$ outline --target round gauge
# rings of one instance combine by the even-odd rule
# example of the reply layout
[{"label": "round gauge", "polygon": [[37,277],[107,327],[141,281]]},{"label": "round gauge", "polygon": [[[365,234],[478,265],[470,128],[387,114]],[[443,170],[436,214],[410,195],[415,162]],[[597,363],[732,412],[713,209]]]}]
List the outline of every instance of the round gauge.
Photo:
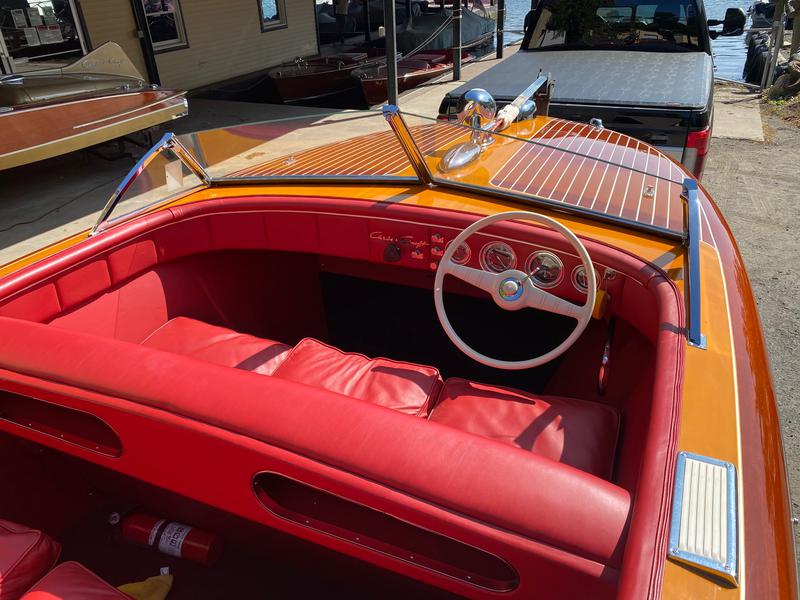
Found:
[{"label": "round gauge", "polygon": [[[583,265],[578,265],[572,270],[571,277],[573,285],[579,292],[586,293],[588,286],[586,271]],[[598,272],[595,268],[596,287],[599,287],[600,281],[600,277]]]},{"label": "round gauge", "polygon": [[545,251],[538,251],[531,254],[526,261],[526,271],[537,286],[544,289],[553,288],[561,282],[564,276],[564,269],[562,261],[553,253]]},{"label": "round gauge", "polygon": [[480,264],[483,269],[491,272],[500,273],[516,267],[516,256],[510,246],[502,242],[490,242],[482,248],[479,259]]},{"label": "round gauge", "polygon": [[[451,260],[457,264],[461,265],[466,264],[470,260],[471,256],[471,248],[465,241],[456,249],[452,256]],[[449,248],[453,240],[447,242],[445,249]]]}]

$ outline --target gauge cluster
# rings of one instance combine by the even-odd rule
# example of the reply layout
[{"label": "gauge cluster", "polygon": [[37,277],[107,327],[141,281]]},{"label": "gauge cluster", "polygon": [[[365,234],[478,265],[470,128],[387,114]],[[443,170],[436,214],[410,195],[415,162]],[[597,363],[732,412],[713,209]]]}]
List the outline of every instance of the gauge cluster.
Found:
[{"label": "gauge cluster", "polygon": [[[452,259],[455,263],[496,273],[500,273],[510,269],[518,269],[528,273],[535,286],[572,300],[579,301],[585,298],[587,287],[586,271],[580,259],[572,252],[566,252],[542,247],[535,244],[508,239],[498,239],[489,235],[479,233],[472,236],[455,251]],[[432,238],[432,269],[438,268],[438,260],[452,243],[458,231],[434,231]],[[597,287],[613,293],[613,289],[619,285],[619,279],[612,283],[616,272],[596,264],[595,273]]]}]

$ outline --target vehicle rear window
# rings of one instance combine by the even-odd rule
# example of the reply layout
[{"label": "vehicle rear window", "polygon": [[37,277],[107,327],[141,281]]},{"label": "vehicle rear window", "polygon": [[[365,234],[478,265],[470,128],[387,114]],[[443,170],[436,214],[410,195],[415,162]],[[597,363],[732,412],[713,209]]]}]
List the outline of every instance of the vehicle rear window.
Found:
[{"label": "vehicle rear window", "polygon": [[694,0],[679,0],[671,2],[648,0],[542,0],[526,19],[524,47],[529,50],[540,49],[608,49],[699,50],[700,44],[698,11]]}]

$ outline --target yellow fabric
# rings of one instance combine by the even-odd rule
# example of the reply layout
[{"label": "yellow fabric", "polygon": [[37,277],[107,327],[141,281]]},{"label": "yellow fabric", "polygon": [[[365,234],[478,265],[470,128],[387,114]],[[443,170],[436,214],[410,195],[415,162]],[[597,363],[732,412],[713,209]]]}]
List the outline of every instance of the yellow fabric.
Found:
[{"label": "yellow fabric", "polygon": [[125,584],[118,587],[119,590],[131,596],[136,600],[165,600],[173,584],[173,575],[169,574],[151,577],[141,582]]}]

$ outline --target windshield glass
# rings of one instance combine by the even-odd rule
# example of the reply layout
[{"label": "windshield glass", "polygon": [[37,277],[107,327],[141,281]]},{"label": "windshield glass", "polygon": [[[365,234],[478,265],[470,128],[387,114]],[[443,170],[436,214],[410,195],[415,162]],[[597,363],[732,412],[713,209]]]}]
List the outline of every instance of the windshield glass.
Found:
[{"label": "windshield glass", "polygon": [[[457,154],[466,159],[481,137],[474,129],[451,122],[439,121],[405,113],[404,117],[425,159],[434,181],[460,187],[493,191],[558,207],[568,206],[573,210],[601,214],[614,219],[674,232],[683,232],[684,211],[681,197],[684,174],[673,162],[659,151],[637,140],[612,131],[565,120],[539,117],[527,124],[515,124],[504,132],[489,134],[491,142],[480,150],[480,154],[472,160],[453,168],[446,163]],[[440,141],[434,146],[426,145],[432,137]]]},{"label": "windshield glass", "polygon": [[[169,134],[140,163],[121,186],[116,202],[111,203],[99,229],[174,199],[179,195],[206,186],[257,183],[264,186],[292,184],[381,183],[420,184],[420,178],[452,187],[461,187],[480,194],[501,196],[593,214],[670,233],[683,232],[682,184],[685,174],[661,152],[637,140],[603,128],[547,117],[537,117],[512,125],[502,133],[482,133],[464,125],[405,113],[392,116],[392,122],[410,135],[396,135],[381,111],[345,112],[243,125],[194,133],[178,137]],[[416,159],[414,167],[406,150]],[[487,135],[490,143],[480,143]]]},{"label": "windshield glass", "polygon": [[698,11],[694,0],[542,0],[536,10],[531,12],[526,21],[525,48],[529,50],[540,49],[618,49],[699,50],[700,42]]}]

